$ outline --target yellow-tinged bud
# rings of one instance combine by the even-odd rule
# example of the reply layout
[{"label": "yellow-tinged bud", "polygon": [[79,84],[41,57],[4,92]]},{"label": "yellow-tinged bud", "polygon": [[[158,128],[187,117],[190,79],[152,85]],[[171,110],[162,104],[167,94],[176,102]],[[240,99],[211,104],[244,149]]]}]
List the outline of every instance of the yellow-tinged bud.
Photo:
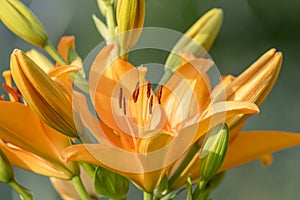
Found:
[{"label": "yellow-tinged bud", "polygon": [[[227,100],[242,101],[246,101],[261,105],[273,87],[278,76],[282,65],[282,56],[281,52],[276,52],[276,49],[271,49],[263,55],[247,69],[241,74],[237,77],[229,84],[225,88],[226,98]],[[237,115],[226,122],[230,128],[237,126],[242,120],[246,115]],[[220,95],[216,96],[216,100],[221,95]]]},{"label": "yellow-tinged bud", "polygon": [[[145,14],[145,0],[118,0],[117,9],[116,16],[117,14],[117,19],[119,38],[120,45],[122,50],[126,52],[135,45],[139,38],[141,33],[144,22]],[[137,30],[132,30],[132,29],[136,29]]]},{"label": "yellow-tinged bud", "polygon": [[0,151],[0,181],[6,183],[7,183],[11,182],[14,178],[14,173],[11,165],[9,161],[2,151]]},{"label": "yellow-tinged bud", "polygon": [[0,17],[3,23],[14,33],[21,38],[30,43],[37,46],[43,47],[47,41],[48,37],[46,31],[43,26],[33,13],[19,0],[0,0]]},{"label": "yellow-tinged bud", "polygon": [[179,52],[182,51],[192,54],[197,57],[204,53],[202,47],[207,51],[210,49],[219,32],[223,19],[223,10],[215,8],[209,11],[201,17],[199,19],[184,35],[177,43],[172,50],[172,52],[167,59],[165,66],[174,72],[181,66],[181,60],[179,56]]},{"label": "yellow-tinged bud", "polygon": [[36,63],[43,71],[47,73],[52,69],[54,68],[54,64],[44,55],[38,51],[34,49],[29,50],[31,51],[26,52],[26,55]]},{"label": "yellow-tinged bud", "polygon": [[15,50],[11,56],[11,64],[10,64],[12,75],[16,84],[21,92],[23,96],[28,104],[43,121],[53,128],[66,135],[72,137],[76,137],[77,133],[73,118],[73,114],[71,104],[68,99],[65,95],[51,78],[34,62],[23,52],[19,50]]},{"label": "yellow-tinged bud", "polygon": [[201,182],[206,182],[210,180],[217,172],[218,170],[221,166],[224,160],[227,150],[228,145],[229,133],[228,128],[226,124],[220,124],[214,128],[208,133],[207,138],[205,142],[201,151],[200,158],[200,170]]},{"label": "yellow-tinged bud", "polygon": [[114,0],[97,0],[97,3],[100,11],[103,16],[106,17],[107,13],[107,6],[111,6],[114,2]]}]

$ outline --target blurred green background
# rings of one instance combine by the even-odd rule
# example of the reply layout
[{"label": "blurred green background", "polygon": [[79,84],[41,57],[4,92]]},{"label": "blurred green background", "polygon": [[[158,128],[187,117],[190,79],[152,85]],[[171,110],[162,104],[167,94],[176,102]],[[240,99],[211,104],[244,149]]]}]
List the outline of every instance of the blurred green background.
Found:
[{"label": "blurred green background", "polygon": [[[300,100],[300,63],[299,59],[300,49],[300,1],[292,0],[238,0],[148,0],[145,26],[163,27],[183,32],[204,13],[211,8],[216,7],[222,8],[225,14],[223,26],[214,46],[209,52],[222,74],[239,74],[264,52],[273,47],[283,52],[284,60],[282,71],[273,90],[261,108],[261,113],[249,119],[244,130],[263,129],[269,130],[273,129],[300,132],[300,122],[299,118],[300,108],[299,104]],[[267,168],[263,168],[258,161],[230,170],[221,185],[213,194],[214,199],[231,200],[265,200],[269,199],[276,200],[286,200],[299,199],[300,193],[299,187],[300,181],[300,147],[294,148],[275,153],[273,164]],[[51,41],[56,44],[62,35],[75,35],[78,52],[83,58],[102,40],[96,31],[90,15],[94,13],[100,16],[95,0],[86,1],[82,0],[23,0],[31,8],[45,26],[50,36]],[[34,191],[37,199],[58,199],[47,179],[21,170],[17,170],[17,176],[19,181]],[[9,55],[15,47],[28,51],[32,46],[15,37],[0,22],[0,64],[1,70],[9,68]],[[1,199],[18,199],[15,193],[10,191],[6,185],[0,183],[0,189]],[[141,199],[141,195],[131,190],[129,199]]]}]

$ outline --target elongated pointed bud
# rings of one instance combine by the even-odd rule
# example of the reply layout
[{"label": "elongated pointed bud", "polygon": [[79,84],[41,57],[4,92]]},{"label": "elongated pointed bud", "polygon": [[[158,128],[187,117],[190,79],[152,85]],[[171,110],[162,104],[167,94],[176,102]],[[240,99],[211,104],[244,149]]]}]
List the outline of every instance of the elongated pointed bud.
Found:
[{"label": "elongated pointed bud", "polygon": [[48,72],[52,69],[54,68],[54,64],[44,55],[35,49],[31,49],[30,51],[26,52],[26,54],[30,59],[34,60],[35,63],[42,68],[43,71],[47,73]]},{"label": "elongated pointed bud", "polygon": [[0,0],[0,18],[5,25],[15,34],[19,37],[32,44],[38,46],[43,47],[46,43],[48,39],[47,33],[43,26],[33,13],[19,0]]},{"label": "elongated pointed bud", "polygon": [[[226,98],[227,100],[242,101],[246,101],[261,105],[273,87],[278,76],[282,65],[282,54],[274,49],[271,49],[263,55],[247,69],[229,84],[225,88]],[[227,123],[230,128],[237,126],[244,116],[245,115],[238,115],[230,119]],[[217,95],[215,99],[219,98]]]},{"label": "elongated pointed bud", "polygon": [[108,40],[109,38],[109,31],[107,27],[96,15],[92,15],[92,18],[99,34],[104,38],[102,39]]},{"label": "elongated pointed bud", "polygon": [[205,142],[200,155],[200,173],[201,181],[205,181],[206,182],[210,180],[217,172],[221,166],[224,160],[227,151],[229,134],[227,125],[225,124],[220,124],[214,128],[208,133],[208,137],[206,141]]},{"label": "elongated pointed bud", "polygon": [[11,165],[9,161],[2,151],[0,149],[0,181],[6,183],[8,183],[14,179],[14,173]]},{"label": "elongated pointed bud", "polygon": [[[120,45],[122,50],[126,52],[135,45],[139,38],[142,30],[140,29],[143,27],[145,15],[145,0],[118,0],[117,9],[117,19],[119,38]],[[132,30],[132,29],[136,29],[137,30]]]},{"label": "elongated pointed bud", "polygon": [[211,47],[219,32],[223,19],[223,10],[214,8],[209,11],[201,17],[199,19],[184,35],[177,43],[172,50],[172,52],[167,59],[165,65],[168,70],[175,71],[181,66],[181,60],[179,55],[180,51],[187,52],[197,57],[201,56],[204,52],[203,50],[208,51]]},{"label": "elongated pointed bud", "polygon": [[77,132],[73,121],[73,117],[71,104],[68,99],[60,89],[42,69],[20,50],[15,50],[11,56],[11,64],[10,64],[12,75],[16,84],[21,92],[26,101],[29,105],[41,119],[51,127],[68,136],[73,137],[77,137]]},{"label": "elongated pointed bud", "polygon": [[282,56],[281,52],[276,52],[276,49],[271,49],[263,55],[256,61],[247,69],[229,84],[226,88],[226,95],[228,100],[237,100],[253,102],[260,105],[267,96],[274,85],[277,78],[282,65]]}]

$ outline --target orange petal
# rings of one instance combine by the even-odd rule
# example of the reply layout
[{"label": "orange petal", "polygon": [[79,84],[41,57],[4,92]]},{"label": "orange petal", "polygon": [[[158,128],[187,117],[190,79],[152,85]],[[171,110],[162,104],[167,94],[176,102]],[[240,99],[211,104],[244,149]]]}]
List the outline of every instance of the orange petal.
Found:
[{"label": "orange petal", "polygon": [[[107,168],[128,178],[134,182],[140,187],[147,191],[152,191],[157,185],[160,181],[167,167],[163,168],[159,168],[155,170],[151,171],[147,171],[144,167],[150,167],[145,165],[146,161],[150,165],[154,165],[142,154],[133,154],[119,151],[110,147],[102,145],[96,144],[88,144],[84,145],[82,144],[69,146],[63,153],[67,161],[81,161],[90,163],[98,165]],[[156,162],[156,164],[160,164]]]},{"label": "orange petal", "polygon": [[[73,97],[73,107],[79,114],[83,124],[90,132],[95,138],[96,139],[98,143],[105,144],[113,144],[121,148],[125,149],[129,151],[134,149],[133,144],[132,138],[129,135],[125,134],[118,135],[114,130],[110,128],[102,122],[97,119],[90,111],[87,103],[86,98],[84,95],[77,92],[74,92]],[[85,136],[81,135],[82,139],[87,138],[83,141],[86,143],[91,143],[87,141],[90,139]]]},{"label": "orange petal", "polygon": [[72,177],[67,176],[65,173],[54,166],[49,162],[43,158],[39,157],[34,154],[9,144],[5,144],[1,139],[0,141],[0,147],[1,151],[3,151],[13,165],[24,169],[32,172],[46,176],[54,177],[62,179],[69,179]]},{"label": "orange petal", "polygon": [[286,132],[272,131],[252,131],[246,132],[240,134],[229,146],[226,158],[220,170],[222,171],[241,165],[259,158],[264,155],[290,147],[295,146],[300,144],[300,134]]},{"label": "orange petal", "polygon": [[256,103],[258,105],[260,105],[266,97],[272,88],[276,80],[280,70],[282,62],[282,55],[280,52],[276,52],[275,49],[271,49],[261,57],[246,70],[241,74],[226,87],[226,95],[228,100],[233,100],[248,101]]},{"label": "orange petal", "polygon": [[40,156],[44,158],[49,158],[59,160],[59,154],[58,149],[61,150],[69,145],[68,138],[60,133],[49,127],[40,120],[30,108],[22,104],[14,102],[0,102],[0,137],[7,142],[11,143],[25,150],[33,152]]},{"label": "orange petal", "polygon": [[[91,67],[89,80],[89,84],[91,96],[91,98],[95,106],[97,113],[103,122],[113,129],[118,130],[118,126],[114,120],[114,116],[112,112],[112,98],[114,93],[118,92],[121,88],[116,88],[117,83],[120,81],[123,76],[132,70],[138,72],[134,66],[127,62],[114,56],[115,49],[115,45],[111,45],[103,48],[97,56]],[[130,75],[136,76],[130,79],[125,78],[128,82],[122,84],[123,86],[131,88],[135,88],[136,83],[135,80],[138,81],[137,76],[137,73],[130,73]],[[125,92],[127,88],[123,88],[124,92]]]},{"label": "orange petal", "polygon": [[215,126],[220,123],[225,122],[232,117],[233,117],[239,114],[257,114],[259,111],[258,107],[253,103],[246,102],[232,101],[227,101],[225,102],[218,102],[213,104],[206,110],[202,113],[200,121],[199,129],[195,141],[199,139],[202,136],[211,128]]},{"label": "orange petal", "polygon": [[[65,61],[69,61],[69,49],[71,48],[75,49],[75,37],[73,36],[63,36],[59,42],[57,48],[57,49],[59,53],[64,59]],[[58,67],[59,65],[57,62],[56,66]]]}]

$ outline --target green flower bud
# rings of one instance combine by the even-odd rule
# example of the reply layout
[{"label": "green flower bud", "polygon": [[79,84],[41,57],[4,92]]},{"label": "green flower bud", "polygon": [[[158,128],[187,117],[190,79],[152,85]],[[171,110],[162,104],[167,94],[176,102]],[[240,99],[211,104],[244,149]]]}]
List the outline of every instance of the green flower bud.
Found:
[{"label": "green flower bud", "polygon": [[[119,40],[121,48],[121,50],[123,50],[126,52],[135,45],[139,38],[142,30],[140,29],[143,27],[145,15],[145,0],[118,0],[117,9],[116,15],[117,15],[118,30],[119,36]],[[137,29],[132,31],[129,31],[133,29]]]},{"label": "green flower bud", "polygon": [[46,31],[43,26],[33,13],[19,0],[0,0],[0,18],[5,25],[15,34],[19,37],[32,44],[38,46],[43,47],[47,41],[48,37]]},{"label": "green flower bud", "polygon": [[204,53],[202,47],[207,51],[210,49],[220,29],[223,19],[223,10],[215,8],[209,11],[201,17],[199,19],[184,35],[176,44],[172,50],[172,52],[167,59],[165,65],[167,69],[166,70],[176,71],[181,65],[181,59],[179,55],[180,51],[183,51],[191,54],[197,57],[202,55]]},{"label": "green flower bud", "polygon": [[9,161],[2,151],[0,151],[0,181],[6,183],[8,183],[14,179],[14,173],[11,165]]},{"label": "green flower bud", "polygon": [[205,142],[201,151],[200,158],[201,159],[200,164],[200,169],[201,181],[207,182],[208,181],[215,175],[221,166],[224,160],[227,150],[228,145],[229,133],[228,128],[226,124],[220,124],[215,127],[208,133],[207,138]]}]

